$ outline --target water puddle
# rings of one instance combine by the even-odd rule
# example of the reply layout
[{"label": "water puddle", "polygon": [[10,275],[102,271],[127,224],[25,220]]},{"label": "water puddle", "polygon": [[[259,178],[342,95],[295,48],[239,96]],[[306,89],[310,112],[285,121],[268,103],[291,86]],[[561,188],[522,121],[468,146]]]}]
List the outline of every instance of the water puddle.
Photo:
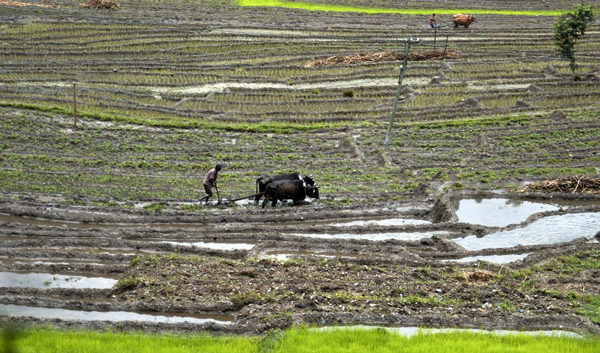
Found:
[{"label": "water puddle", "polygon": [[307,32],[288,30],[259,29],[247,29],[225,28],[220,29],[214,29],[206,32],[206,34],[213,35],[221,35],[225,34],[230,35],[253,36],[251,35],[262,36],[267,36],[290,37],[303,37],[312,36],[313,34]]},{"label": "water puddle", "polygon": [[195,324],[214,323],[224,325],[228,325],[233,323],[234,317],[227,315],[197,315],[182,316],[175,314],[161,313],[161,315],[156,315],[152,314],[120,311],[105,312],[91,311],[81,311],[62,309],[23,306],[15,305],[0,304],[0,316],[19,317],[31,317],[43,319],[57,319],[70,320],[93,321],[108,321],[113,322],[130,321],[164,323],[188,323]]},{"label": "water puddle", "polygon": [[59,227],[67,227],[79,229],[112,229],[116,230],[120,229],[137,228],[189,228],[196,229],[206,226],[205,224],[195,223],[140,223],[136,224],[132,223],[128,224],[124,223],[87,223],[64,221],[60,221],[47,219],[26,217],[27,216],[17,216],[2,214],[0,214],[0,222],[15,223],[33,225]]},{"label": "water puddle", "polygon": [[248,250],[253,248],[256,244],[242,243],[221,243],[211,242],[207,243],[203,242],[181,242],[165,241],[160,242],[184,247],[196,247],[207,248],[215,250]]},{"label": "water puddle", "polygon": [[117,281],[116,279],[101,277],[87,277],[72,275],[66,275],[43,273],[24,273],[0,272],[0,287],[38,288],[85,288],[108,289],[112,288]]},{"label": "water puddle", "polygon": [[578,238],[584,237],[588,239],[593,239],[596,234],[600,231],[600,213],[589,212],[587,213],[573,213],[569,214],[544,217],[524,227],[489,234],[479,238],[475,236],[468,236],[464,238],[454,239],[457,244],[470,251],[475,251],[486,249],[506,248],[521,245],[544,245],[568,242]]},{"label": "water puddle", "polygon": [[368,256],[360,254],[352,253],[345,253],[323,252],[319,253],[315,252],[297,251],[268,251],[263,257],[282,261],[286,261],[291,259],[295,257],[304,256],[314,256],[328,258],[332,259],[339,257],[347,257],[356,258],[367,257],[372,258],[372,256]]},{"label": "water puddle", "polygon": [[431,224],[431,222],[426,220],[412,219],[394,218],[389,219],[383,219],[375,220],[377,219],[360,220],[356,220],[344,222],[332,223],[330,224],[331,226],[342,227],[369,226],[369,225],[380,226],[395,226],[414,225],[418,225]]},{"label": "water puddle", "polygon": [[97,255],[125,256],[130,256],[156,254],[165,254],[168,252],[154,251],[146,250],[146,251],[130,249],[111,249],[93,248],[85,247],[87,248],[75,247],[61,247],[59,248],[20,248],[19,251],[26,251],[30,253],[47,253],[51,252],[60,251],[74,253],[81,253]]},{"label": "water puddle", "polygon": [[338,233],[334,234],[322,233],[292,233],[286,234],[292,236],[313,238],[332,239],[360,239],[376,241],[394,240],[405,241],[416,241],[425,238],[430,238],[434,236],[438,236],[449,235],[450,233],[446,231],[432,231],[430,232],[401,232],[379,233]]},{"label": "water puddle", "polygon": [[147,226],[146,224],[110,224],[88,223],[60,221],[22,216],[17,216],[2,214],[0,214],[0,222],[15,223],[41,226],[64,227],[70,227],[78,229],[91,229],[98,228],[102,229],[105,228],[109,229],[132,228],[141,228]]},{"label": "water puddle", "polygon": [[0,256],[0,263],[7,265],[23,265],[27,264],[32,265],[72,265],[81,264],[101,266],[106,266],[108,263],[101,263],[96,260],[88,260],[60,259],[56,259],[48,260],[44,259],[44,261],[37,259],[15,258],[13,257],[9,258],[4,256]]},{"label": "water puddle", "polygon": [[[393,78],[385,78],[381,79],[365,79],[345,81],[322,82],[307,84],[298,84],[294,85],[279,83],[259,83],[227,82],[210,84],[199,86],[180,88],[172,87],[148,87],[149,90],[159,93],[167,93],[189,95],[196,94],[203,95],[211,93],[222,93],[231,89],[241,89],[260,90],[269,89],[292,90],[336,89],[367,87],[392,87],[397,86],[397,79]],[[421,85],[426,85],[430,80],[430,78],[417,78],[404,78],[403,84],[416,86]]]},{"label": "water puddle", "polygon": [[471,83],[467,86],[469,90],[478,91],[501,90],[520,90],[527,89],[531,87],[531,84],[527,83],[528,84],[512,84],[490,85],[478,85]]},{"label": "water puddle", "polygon": [[460,200],[456,213],[460,222],[488,226],[504,227],[510,224],[518,224],[524,221],[530,216],[535,213],[558,210],[560,207],[554,204],[541,203],[517,200],[496,198],[490,199],[468,199]]},{"label": "water puddle", "polygon": [[518,254],[496,255],[475,256],[460,258],[461,259],[442,260],[445,262],[452,262],[465,263],[477,261],[484,261],[497,264],[505,264],[526,258],[526,257],[532,253],[528,253],[524,254]]},{"label": "water puddle", "polygon": [[547,336],[583,338],[583,336],[574,332],[557,330],[522,331],[506,330],[494,330],[472,329],[440,328],[405,327],[393,327],[371,326],[365,326],[358,325],[354,326],[346,326],[330,327],[316,328],[317,331],[350,330],[384,329],[385,330],[392,333],[404,336],[414,336],[421,333],[426,334],[449,333],[465,332],[497,335],[499,336],[516,335]]}]

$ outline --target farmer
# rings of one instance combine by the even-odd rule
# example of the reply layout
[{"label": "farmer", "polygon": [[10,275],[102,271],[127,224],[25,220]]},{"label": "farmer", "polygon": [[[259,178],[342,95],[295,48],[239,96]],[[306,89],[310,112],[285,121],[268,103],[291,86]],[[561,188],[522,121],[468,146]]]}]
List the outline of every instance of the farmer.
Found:
[{"label": "farmer", "polygon": [[200,201],[205,200],[205,204],[207,204],[209,199],[209,198],[213,196],[212,189],[212,188],[217,186],[218,173],[222,168],[222,164],[216,164],[215,168],[211,169],[207,174],[204,179],[203,184],[205,192],[206,192],[207,196],[203,197]]},{"label": "farmer", "polygon": [[430,28],[435,28],[436,23],[435,16],[436,16],[434,12],[430,17],[429,22]]}]

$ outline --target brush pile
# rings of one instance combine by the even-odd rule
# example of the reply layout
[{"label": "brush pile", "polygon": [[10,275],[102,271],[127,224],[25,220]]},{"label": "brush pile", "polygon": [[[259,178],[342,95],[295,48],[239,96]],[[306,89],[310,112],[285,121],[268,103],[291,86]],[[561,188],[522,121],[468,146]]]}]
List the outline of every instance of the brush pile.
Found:
[{"label": "brush pile", "polygon": [[563,177],[565,178],[547,180],[531,184],[522,189],[521,192],[525,192],[540,191],[544,192],[581,193],[600,193],[600,177],[576,176]]},{"label": "brush pile", "polygon": [[94,9],[102,9],[115,10],[119,8],[119,5],[114,2],[110,0],[87,0],[89,1],[80,4],[79,6],[82,7]]},{"label": "brush pile", "polygon": [[[383,51],[385,52],[355,54],[344,56],[333,56],[323,60],[317,60],[306,64],[305,67],[312,67],[332,65],[347,64],[391,61],[398,61],[403,60],[404,53],[396,51]],[[414,52],[409,55],[408,60],[412,61],[435,60],[440,60],[444,58],[449,58],[454,59],[459,57],[459,52],[452,50],[445,51],[437,50],[427,50],[425,51]]]},{"label": "brush pile", "polygon": [[484,270],[474,270],[476,271],[468,272],[463,272],[461,276],[461,278],[465,280],[465,282],[469,283],[474,282],[487,282],[492,280],[496,277],[495,276],[492,272]]}]

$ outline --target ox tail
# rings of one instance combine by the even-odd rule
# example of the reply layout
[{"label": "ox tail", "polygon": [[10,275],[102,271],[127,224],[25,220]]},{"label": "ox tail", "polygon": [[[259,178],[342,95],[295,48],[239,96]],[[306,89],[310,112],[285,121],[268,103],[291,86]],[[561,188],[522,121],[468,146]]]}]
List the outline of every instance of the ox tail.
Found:
[{"label": "ox tail", "polygon": [[256,192],[259,193],[259,185],[263,180],[264,178],[262,177],[260,177],[256,179]]}]

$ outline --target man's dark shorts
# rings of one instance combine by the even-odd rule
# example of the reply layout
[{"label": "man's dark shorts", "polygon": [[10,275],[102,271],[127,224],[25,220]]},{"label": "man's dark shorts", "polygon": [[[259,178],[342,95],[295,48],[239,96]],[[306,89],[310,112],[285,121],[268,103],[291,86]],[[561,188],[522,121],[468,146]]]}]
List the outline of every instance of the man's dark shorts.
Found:
[{"label": "man's dark shorts", "polygon": [[211,186],[210,186],[203,184],[206,194],[210,197],[214,196],[213,195]]}]

